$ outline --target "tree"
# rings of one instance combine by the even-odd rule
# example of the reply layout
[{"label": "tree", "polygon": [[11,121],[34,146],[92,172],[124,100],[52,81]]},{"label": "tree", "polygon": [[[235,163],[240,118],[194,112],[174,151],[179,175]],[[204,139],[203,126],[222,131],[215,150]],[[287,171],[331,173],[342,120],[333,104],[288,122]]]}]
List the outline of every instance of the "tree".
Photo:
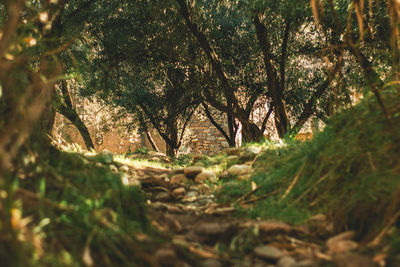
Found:
[{"label": "tree", "polygon": [[94,48],[90,50],[90,58],[86,59],[93,64],[86,70],[85,85],[82,89],[83,94],[96,94],[110,103],[122,107],[138,118],[138,124],[144,129],[149,129],[150,125],[155,128],[166,143],[168,156],[175,156],[182,143],[183,136],[191,116],[199,103],[199,95],[193,86],[194,81],[186,58],[191,49],[186,41],[185,29],[179,28],[179,24],[169,16],[169,8],[141,1],[133,3],[126,3],[119,1],[115,1],[105,8],[99,3],[93,13],[85,30],[90,37],[82,40],[82,44]]}]

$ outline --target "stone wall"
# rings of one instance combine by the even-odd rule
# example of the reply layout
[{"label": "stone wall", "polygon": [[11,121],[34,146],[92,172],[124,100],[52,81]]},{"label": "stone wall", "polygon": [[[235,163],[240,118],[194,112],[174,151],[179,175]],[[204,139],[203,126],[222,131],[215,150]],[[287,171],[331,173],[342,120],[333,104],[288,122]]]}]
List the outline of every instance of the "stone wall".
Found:
[{"label": "stone wall", "polygon": [[[184,148],[188,149],[192,153],[203,153],[208,154],[220,150],[229,146],[228,142],[218,130],[210,121],[207,117],[203,109],[204,108],[199,108],[193,116],[188,128],[187,137],[185,140]],[[228,133],[227,124],[227,117],[216,109],[210,108],[210,112],[215,121]]]},{"label": "stone wall", "polygon": [[[95,146],[95,151],[100,151],[106,149],[115,153],[119,153],[134,152],[137,148],[145,146],[151,150],[153,150],[145,135],[132,131],[127,130],[124,125],[128,121],[128,116],[121,116],[120,120],[115,120],[118,111],[110,107],[105,107],[99,103],[91,101],[85,101],[77,105],[77,111],[83,121],[88,128]],[[187,154],[199,153],[208,154],[215,152],[228,147],[228,142],[207,117],[202,107],[199,107],[194,114],[187,128],[180,151],[180,153]],[[53,136],[56,141],[60,143],[78,143],[81,147],[86,148],[82,138],[76,128],[65,118],[57,113],[55,128],[53,132]],[[213,108],[210,107],[210,111],[215,121],[228,133],[226,115]],[[301,140],[312,138],[312,123],[310,119],[302,129],[297,138]],[[253,114],[252,119],[255,123],[260,124],[260,118],[263,118],[267,109],[264,105],[259,105]],[[276,132],[273,121],[273,116],[271,116],[266,131],[265,136],[270,139],[277,139]],[[165,153],[166,149],[165,141],[153,129],[152,136],[160,151]],[[240,131],[237,136],[237,144],[240,145]]]}]

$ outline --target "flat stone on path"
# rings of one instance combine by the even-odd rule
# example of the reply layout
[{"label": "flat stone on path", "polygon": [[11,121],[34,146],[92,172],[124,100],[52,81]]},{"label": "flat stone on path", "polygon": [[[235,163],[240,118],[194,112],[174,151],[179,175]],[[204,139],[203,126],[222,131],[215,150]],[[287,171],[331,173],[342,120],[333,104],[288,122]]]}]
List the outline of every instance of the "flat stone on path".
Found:
[{"label": "flat stone on path", "polygon": [[341,254],[333,258],[333,262],[335,267],[378,267],[378,264],[374,262],[369,258],[365,256],[357,254]]},{"label": "flat stone on path", "polygon": [[292,259],[294,258],[287,256],[283,256],[285,257],[280,258],[280,260],[279,260],[277,265],[275,266],[278,267],[297,267],[297,265],[295,259]]},{"label": "flat stone on path", "polygon": [[231,227],[232,226],[230,223],[210,222],[204,222],[197,226],[197,227],[195,230],[196,233],[203,235],[212,235],[212,236],[225,234]]},{"label": "flat stone on path", "polygon": [[154,197],[154,199],[157,201],[166,201],[171,199],[171,195],[169,193],[165,192],[161,192],[157,193]]},{"label": "flat stone on path", "polygon": [[289,256],[285,256],[281,258],[280,259],[277,265],[275,266],[278,267],[297,267],[296,260]]},{"label": "flat stone on path", "polygon": [[155,252],[154,257],[155,258],[157,262],[167,265],[173,266],[176,262],[176,254],[174,250],[172,249],[166,248],[162,248],[160,249],[159,249]]},{"label": "flat stone on path", "polygon": [[266,245],[262,246],[260,246],[255,248],[254,251],[254,253],[257,257],[276,262],[282,257],[285,255],[282,251],[274,247]]},{"label": "flat stone on path", "polygon": [[175,198],[183,198],[186,192],[185,188],[183,187],[179,187],[181,188],[177,188],[172,191],[171,195]]},{"label": "flat stone on path", "polygon": [[238,155],[240,149],[236,147],[234,147],[226,149],[226,153],[229,155]]},{"label": "flat stone on path", "polygon": [[216,178],[216,176],[214,172],[212,171],[204,171],[200,173],[195,177],[195,182],[198,183],[203,182],[207,180],[215,180]]},{"label": "flat stone on path", "polygon": [[251,167],[247,165],[233,165],[227,170],[230,175],[234,175],[237,176],[249,173],[251,172]]},{"label": "flat stone on path", "polygon": [[177,174],[184,174],[184,168],[175,168],[177,169],[172,169],[170,172],[171,175],[173,176]]},{"label": "flat stone on path", "polygon": [[180,184],[187,182],[187,179],[185,175],[183,174],[178,174],[171,177],[170,182],[170,184],[175,184],[173,185]]},{"label": "flat stone on path", "polygon": [[204,168],[199,166],[189,166],[184,169],[184,174],[185,174],[187,178],[192,178],[192,179],[196,177],[199,174],[204,171]]},{"label": "flat stone on path", "polygon": [[239,153],[240,159],[244,161],[252,160],[260,153],[261,149],[261,147],[246,147]]}]

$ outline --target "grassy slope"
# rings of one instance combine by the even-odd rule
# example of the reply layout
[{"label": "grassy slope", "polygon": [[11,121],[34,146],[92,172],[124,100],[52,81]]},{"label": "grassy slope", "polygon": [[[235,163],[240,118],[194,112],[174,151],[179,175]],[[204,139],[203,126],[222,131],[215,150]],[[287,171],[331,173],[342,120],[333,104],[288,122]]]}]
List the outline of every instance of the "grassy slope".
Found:
[{"label": "grassy slope", "polygon": [[[371,99],[341,113],[332,119],[326,128],[312,140],[304,143],[290,142],[285,146],[273,147],[262,154],[253,165],[256,170],[251,180],[255,182],[260,188],[256,194],[260,196],[273,192],[278,192],[275,196],[257,202],[254,207],[245,211],[249,216],[280,219],[294,223],[303,221],[312,214],[323,213],[332,218],[338,231],[346,229],[355,229],[364,240],[371,240],[390,219],[400,207],[400,107],[396,98],[386,97],[386,104],[392,114],[391,125],[386,121],[379,106]],[[250,189],[250,180],[233,186],[229,185],[222,188],[219,195],[224,197],[226,202],[228,195],[236,197]],[[290,185],[296,178],[297,181],[287,195],[283,197]]]}]

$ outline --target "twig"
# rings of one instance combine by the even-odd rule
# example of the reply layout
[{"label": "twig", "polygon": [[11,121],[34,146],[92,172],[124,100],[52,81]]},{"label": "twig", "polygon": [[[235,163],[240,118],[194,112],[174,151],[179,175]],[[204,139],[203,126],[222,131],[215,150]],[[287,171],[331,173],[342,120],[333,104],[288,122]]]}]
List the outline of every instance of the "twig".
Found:
[{"label": "twig", "polygon": [[287,189],[281,199],[281,201],[284,200],[291,191],[296,184],[298,180],[300,175],[306,164],[305,165],[305,161],[303,164],[296,175],[292,182]]},{"label": "twig", "polygon": [[369,245],[366,246],[370,247],[374,247],[378,245],[380,245],[379,244],[387,233],[392,225],[395,223],[400,216],[400,211],[399,209],[390,220],[388,223],[374,239],[374,240],[367,244]]},{"label": "twig", "polygon": [[265,195],[261,196],[260,196],[256,198],[241,202],[240,204],[246,204],[253,203],[260,200],[268,198],[275,195],[279,193],[279,190],[275,190],[277,191],[274,191]]},{"label": "twig", "polygon": [[255,188],[257,189],[252,190],[239,198],[235,201],[236,203],[242,201],[246,199],[253,194],[258,191],[259,187]]},{"label": "twig", "polygon": [[373,159],[371,153],[372,152],[367,152],[369,162],[371,166],[372,171],[376,171],[377,170],[373,161]]},{"label": "twig", "polygon": [[327,174],[323,176],[315,183],[306,190],[305,190],[303,194],[299,196],[296,200],[293,201],[292,205],[298,202],[314,188],[328,177],[328,174]]}]

